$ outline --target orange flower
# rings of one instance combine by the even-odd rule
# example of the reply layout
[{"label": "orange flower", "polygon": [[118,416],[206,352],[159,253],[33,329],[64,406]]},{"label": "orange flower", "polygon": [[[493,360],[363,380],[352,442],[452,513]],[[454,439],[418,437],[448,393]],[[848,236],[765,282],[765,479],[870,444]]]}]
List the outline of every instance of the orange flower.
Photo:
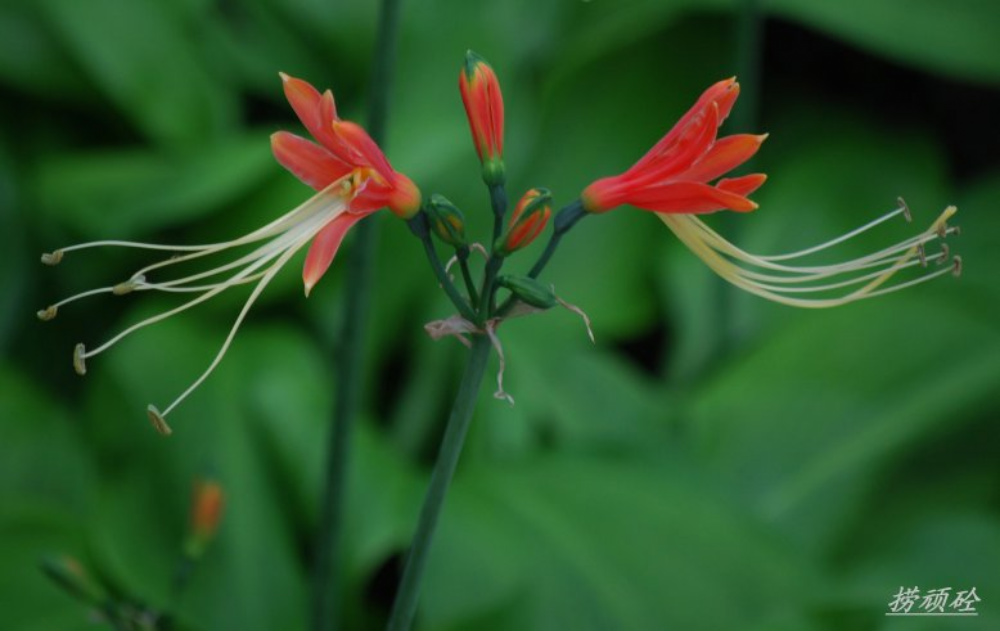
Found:
[{"label": "orange flower", "polygon": [[729,179],[721,179],[714,185],[707,184],[742,164],[755,154],[767,135],[740,134],[717,139],[717,131],[733,107],[739,92],[739,84],[733,79],[726,79],[710,87],[678,122],[643,158],[622,174],[597,180],[584,189],[581,197],[585,209],[590,212],[603,212],[624,204],[660,213],[708,213],[723,209],[752,212],[758,205],[746,197],[762,185],[766,179],[765,174],[755,174]]},{"label": "orange flower", "polygon": [[459,88],[468,119],[476,150],[483,167],[483,177],[487,184],[497,185],[504,183],[503,143],[504,121],[504,107],[502,95],[497,77],[491,66],[481,57],[472,51],[467,51],[465,64],[459,75]]},{"label": "orange flower", "polygon": [[224,503],[224,492],[219,482],[211,478],[195,480],[190,516],[190,526],[189,535],[185,548],[188,555],[197,558],[201,556],[216,533],[222,518]]},{"label": "orange flower", "polygon": [[364,188],[351,203],[347,211],[332,221],[318,233],[309,249],[303,271],[303,279],[307,295],[330,266],[348,230],[362,218],[383,207],[387,207],[398,216],[407,220],[419,210],[421,198],[419,190],[408,177],[394,170],[379,147],[359,125],[339,119],[332,93],[328,90],[321,94],[308,82],[280,73],[286,97],[302,123],[319,144],[285,131],[279,131],[271,136],[272,151],[278,162],[306,184],[319,191],[358,168],[368,178]]},{"label": "orange flower", "polygon": [[551,194],[546,188],[532,188],[524,194],[515,207],[510,217],[507,230],[499,238],[494,248],[495,252],[501,256],[505,256],[528,245],[540,234],[547,224],[551,216]]}]

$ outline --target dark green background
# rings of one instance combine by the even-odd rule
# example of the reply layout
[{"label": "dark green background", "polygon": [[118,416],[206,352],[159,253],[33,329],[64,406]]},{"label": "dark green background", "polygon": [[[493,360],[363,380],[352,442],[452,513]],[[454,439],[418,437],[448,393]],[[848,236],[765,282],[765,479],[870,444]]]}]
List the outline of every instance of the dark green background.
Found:
[{"label": "dark green background", "polygon": [[[504,325],[508,388],[518,405],[494,401],[487,381],[433,552],[417,625],[424,629],[790,629],[994,629],[1000,627],[1000,282],[1000,123],[1000,4],[994,0],[775,0],[765,3],[763,63],[736,110],[758,103],[756,131],[772,133],[754,166],[769,173],[757,213],[712,222],[754,252],[787,252],[831,237],[891,209],[898,194],[906,196],[922,228],[948,203],[959,204],[965,276],[832,311],[805,313],[726,290],[654,217],[626,208],[578,225],[545,275],[562,296],[590,313],[599,343],[592,347],[576,317],[562,310]],[[150,430],[143,408],[168,402],[208,364],[246,293],[240,291],[136,335],[91,363],[85,380],[73,375],[69,356],[76,341],[93,345],[170,302],[152,296],[100,297],[63,309],[55,322],[37,323],[34,310],[78,291],[122,280],[150,259],[137,252],[93,251],[71,255],[54,270],[37,263],[41,251],[98,237],[199,243],[235,237],[293,207],[310,192],[272,161],[267,136],[277,129],[301,130],[281,96],[279,69],[334,89],[343,117],[364,121],[376,3],[321,0],[2,0],[0,18],[0,630],[93,629],[82,607],[43,578],[37,563],[45,554],[68,553],[156,607],[165,606],[174,560],[184,535],[191,479],[210,468],[222,479],[229,501],[220,534],[175,611],[186,625],[213,631],[305,628],[309,558],[321,471],[321,448],[336,391],[333,370],[343,291],[340,264],[303,300],[298,258],[265,293],[220,369],[170,417],[176,433],[167,441]],[[724,0],[473,1],[404,2],[399,60],[391,97],[388,156],[426,192],[442,192],[464,208],[481,239],[490,220],[455,80],[467,47],[492,61],[506,94],[509,195],[543,184],[564,204],[592,179],[625,169],[669,128],[707,85],[740,70],[735,6]],[[457,342],[428,340],[421,325],[450,313],[405,225],[382,214],[362,422],[352,453],[345,597],[352,629],[381,626],[464,354]],[[979,618],[885,618],[886,606],[901,585],[979,591]],[[918,227],[894,223],[842,250],[845,258],[903,238]],[[527,267],[538,245],[511,265]]]}]

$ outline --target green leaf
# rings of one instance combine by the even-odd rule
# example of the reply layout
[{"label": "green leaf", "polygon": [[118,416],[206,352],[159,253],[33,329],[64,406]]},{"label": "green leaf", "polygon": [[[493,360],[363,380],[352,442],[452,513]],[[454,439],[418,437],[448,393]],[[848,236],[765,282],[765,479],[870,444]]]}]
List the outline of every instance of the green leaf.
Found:
[{"label": "green leaf", "polygon": [[854,44],[902,62],[965,79],[994,83],[1000,80],[1000,4],[991,0],[959,0],[945,3],[934,0],[882,0],[875,2],[864,0],[843,0],[836,2],[816,2],[812,0],[773,0],[768,6],[774,12],[842,37]]},{"label": "green leaf", "polygon": [[229,127],[235,118],[235,104],[230,93],[220,87],[220,80],[210,74],[204,62],[198,58],[191,40],[196,36],[184,23],[179,12],[160,0],[138,0],[127,2],[112,0],[93,0],[83,3],[73,0],[45,0],[43,6],[46,14],[78,62],[109,99],[117,106],[120,115],[129,120],[152,141],[171,146],[194,146],[216,137],[220,131]]},{"label": "green leaf", "polygon": [[[653,629],[784,628],[783,620],[796,619],[795,604],[809,591],[809,571],[769,541],[746,516],[732,513],[710,491],[679,470],[665,471],[657,467],[587,458],[550,457],[545,459],[491,465],[464,470],[453,487],[430,564],[424,592],[422,628],[465,628],[468,621],[504,605],[510,625],[496,628]],[[798,629],[810,627],[800,619]]]},{"label": "green leaf", "polygon": [[130,235],[170,226],[211,213],[223,205],[232,203],[255,188],[261,179],[276,171],[267,140],[262,134],[251,134],[202,148],[196,153],[178,156],[147,150],[121,150],[67,154],[52,157],[40,167],[33,182],[35,193],[45,212],[86,235],[98,238]]}]

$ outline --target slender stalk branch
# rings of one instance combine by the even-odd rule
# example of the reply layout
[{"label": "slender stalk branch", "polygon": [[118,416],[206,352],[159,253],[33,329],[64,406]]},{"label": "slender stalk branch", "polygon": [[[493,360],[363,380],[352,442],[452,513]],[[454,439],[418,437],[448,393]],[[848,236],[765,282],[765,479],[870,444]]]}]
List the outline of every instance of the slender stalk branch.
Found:
[{"label": "slender stalk branch", "polygon": [[[311,580],[312,631],[330,631],[343,621],[340,599],[340,548],[342,539],[345,489],[352,434],[359,407],[362,388],[365,331],[370,305],[377,223],[370,219],[355,227],[355,240],[349,256],[344,323],[339,335],[340,351],[337,364],[338,390],[332,425],[329,431],[323,488],[320,500],[320,518],[316,534],[313,572]],[[396,55],[400,0],[382,0],[373,64],[368,116],[368,132],[378,144],[384,141],[388,104],[388,94],[394,62]]]},{"label": "slender stalk branch", "polygon": [[558,212],[553,223],[553,232],[549,242],[542,254],[528,273],[530,278],[537,278],[544,269],[557,248],[562,237],[567,232],[581,219],[587,215],[582,206],[582,202],[578,199],[565,207]]},{"label": "slender stalk branch", "polygon": [[433,240],[430,234],[426,213],[422,211],[408,221],[411,232],[421,240],[428,260],[435,275],[451,301],[463,317],[471,321],[476,321],[475,313],[470,305],[458,291],[445,270],[437,254]]},{"label": "slender stalk branch", "polygon": [[409,631],[414,617],[426,562],[445,497],[456,467],[473,413],[476,399],[484,376],[490,349],[489,339],[484,335],[477,335],[474,339],[470,355],[453,406],[418,522],[417,528],[408,554],[401,583],[397,592],[386,631]]},{"label": "slender stalk branch", "polygon": [[507,207],[507,198],[505,186],[503,184],[489,185],[491,206],[494,214],[493,243],[500,237],[503,229],[503,222]]},{"label": "slender stalk branch", "polygon": [[456,255],[459,263],[464,281],[469,295],[470,304],[477,304],[479,300],[478,291],[473,280],[468,264],[468,260],[470,251],[468,246],[463,246],[456,251]]}]

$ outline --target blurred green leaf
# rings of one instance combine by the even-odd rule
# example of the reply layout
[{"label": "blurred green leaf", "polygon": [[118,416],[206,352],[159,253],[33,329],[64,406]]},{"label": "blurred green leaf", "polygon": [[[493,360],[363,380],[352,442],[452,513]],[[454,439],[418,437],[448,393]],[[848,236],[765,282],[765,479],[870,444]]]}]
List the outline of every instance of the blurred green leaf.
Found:
[{"label": "blurred green leaf", "polygon": [[[611,463],[589,458],[550,457],[545,459],[466,469],[453,488],[429,569],[424,602],[422,628],[465,628],[464,621],[505,602],[511,625],[501,628],[652,629],[784,628],[782,622],[794,617],[792,604],[810,591],[809,570],[779,549],[744,516],[731,513],[712,493],[678,471],[622,462]],[[470,583],[481,587],[476,590],[465,589]]]},{"label": "blurred green leaf", "polygon": [[62,98],[70,94],[79,95],[85,92],[86,85],[74,67],[71,58],[63,48],[62,43],[43,18],[39,5],[32,0],[9,0],[0,7],[0,81],[30,93]]},{"label": "blurred green leaf", "polygon": [[771,0],[768,7],[777,13],[842,37],[857,45],[898,60],[965,79],[994,83],[1000,81],[1000,4],[992,0],[957,0],[945,3],[934,0],[881,0],[874,2],[867,0],[841,0],[837,2],[818,2],[811,0]]},{"label": "blurred green leaf", "polygon": [[210,74],[195,52],[194,36],[175,9],[162,0],[134,0],[127,2],[112,0],[89,0],[85,4],[74,0],[43,0],[44,11],[77,61],[111,101],[117,106],[120,116],[128,119],[151,140],[174,147],[200,145],[218,136],[221,131],[230,128],[235,119],[235,103],[223,80]]},{"label": "blurred green leaf", "polygon": [[17,373],[13,367],[4,364],[0,369],[0,447],[0,556],[5,560],[0,566],[0,628],[16,631],[31,631],[49,628],[81,629],[88,625],[86,608],[60,590],[41,573],[40,564],[44,557],[54,555],[80,556],[85,551],[79,522],[86,516],[94,480],[90,457],[65,411],[46,393]]},{"label": "blurred green leaf", "polygon": [[[54,157],[40,167],[32,184],[44,211],[86,235],[95,238],[131,235],[169,226],[217,211],[221,205],[233,203],[257,187],[261,179],[276,172],[267,140],[263,135],[252,133],[220,144],[203,147],[199,152],[183,156],[169,156],[159,152],[137,149],[70,154]],[[273,218],[285,211],[278,209]]]}]

